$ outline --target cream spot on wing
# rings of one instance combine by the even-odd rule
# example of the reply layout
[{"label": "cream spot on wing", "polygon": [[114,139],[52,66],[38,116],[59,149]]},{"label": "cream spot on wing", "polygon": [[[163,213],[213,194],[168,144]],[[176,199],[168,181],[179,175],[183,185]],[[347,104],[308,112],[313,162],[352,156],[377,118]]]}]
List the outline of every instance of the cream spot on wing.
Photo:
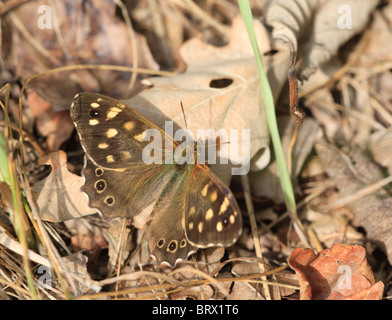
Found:
[{"label": "cream spot on wing", "polygon": [[98,146],[99,149],[105,149],[109,147],[110,146],[106,143],[100,143]]},{"label": "cream spot on wing", "polygon": [[96,119],[90,119],[89,122],[89,124],[93,126],[99,124],[99,121]]},{"label": "cream spot on wing", "polygon": [[232,225],[233,223],[234,225],[235,219],[234,215],[230,215],[229,220]]},{"label": "cream spot on wing", "polygon": [[192,230],[194,226],[194,223],[192,222],[191,221],[188,225],[189,230]]},{"label": "cream spot on wing", "polygon": [[134,139],[140,142],[142,142],[145,135],[145,132],[143,132],[139,134],[134,136]]},{"label": "cream spot on wing", "polygon": [[216,230],[219,232],[220,232],[224,229],[223,228],[222,222],[218,222],[216,226]]},{"label": "cream spot on wing", "polygon": [[116,129],[112,128],[110,130],[109,128],[106,132],[106,136],[109,138],[111,138],[115,137],[118,133],[118,131]]},{"label": "cream spot on wing", "polygon": [[215,202],[217,200],[218,196],[218,194],[217,190],[215,190],[211,193],[210,198],[211,202]]},{"label": "cream spot on wing", "polygon": [[202,194],[203,197],[206,197],[207,195],[209,185],[207,183],[202,190],[201,194]]},{"label": "cream spot on wing", "polygon": [[89,105],[93,108],[97,108],[100,107],[100,104],[96,102],[94,102]]},{"label": "cream spot on wing", "polygon": [[106,157],[106,161],[109,163],[113,163],[114,162],[114,158],[113,155],[109,155]]},{"label": "cream spot on wing", "polygon": [[200,234],[203,230],[203,222],[199,222],[198,226],[198,230]]},{"label": "cream spot on wing", "polygon": [[122,159],[125,159],[123,160],[131,158],[131,153],[128,151],[122,151],[121,154]]},{"label": "cream spot on wing", "polygon": [[189,216],[193,215],[194,213],[195,215],[195,210],[196,212],[195,207],[191,207],[188,213]]},{"label": "cream spot on wing", "polygon": [[220,208],[219,214],[223,214],[227,209],[230,203],[229,199],[227,198],[229,197],[225,197],[225,198]]},{"label": "cream spot on wing", "polygon": [[213,211],[212,209],[208,209],[205,216],[205,220],[208,221],[212,219],[213,215]]},{"label": "cream spot on wing", "polygon": [[128,131],[131,131],[135,126],[134,122],[130,121],[127,121],[127,122],[123,124],[124,129]]},{"label": "cream spot on wing", "polygon": [[121,109],[116,107],[112,107],[112,109],[111,107],[107,114],[106,120],[108,120],[112,119],[116,116],[121,112],[123,111]]}]

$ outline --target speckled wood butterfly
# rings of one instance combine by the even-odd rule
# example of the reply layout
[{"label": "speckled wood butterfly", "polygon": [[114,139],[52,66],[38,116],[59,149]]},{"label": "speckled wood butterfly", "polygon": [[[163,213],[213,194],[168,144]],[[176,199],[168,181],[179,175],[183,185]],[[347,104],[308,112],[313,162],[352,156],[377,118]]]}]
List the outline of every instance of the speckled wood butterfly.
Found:
[{"label": "speckled wood butterfly", "polygon": [[[165,262],[174,266],[177,261],[186,259],[198,249],[216,246],[231,246],[238,238],[242,229],[242,217],[238,206],[232,193],[218,177],[204,164],[199,163],[189,164],[165,163],[165,153],[174,151],[180,145],[160,128],[134,109],[119,101],[103,95],[92,93],[81,93],[76,95],[71,106],[71,115],[80,138],[85,154],[85,163],[82,173],[86,180],[81,190],[88,195],[89,205],[108,217],[123,217],[134,218],[146,208],[153,205],[146,235],[151,255],[160,263]],[[143,134],[148,129],[155,129],[162,133],[162,163],[146,164],[143,160],[143,149],[151,142],[145,140]]]}]

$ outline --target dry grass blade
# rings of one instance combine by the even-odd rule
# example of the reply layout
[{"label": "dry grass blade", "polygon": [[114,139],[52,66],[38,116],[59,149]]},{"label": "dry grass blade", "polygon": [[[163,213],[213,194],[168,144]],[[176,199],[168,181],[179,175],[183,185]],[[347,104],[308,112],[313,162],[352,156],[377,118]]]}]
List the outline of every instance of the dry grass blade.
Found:
[{"label": "dry grass blade", "polygon": [[225,26],[219,23],[212,17],[207,13],[198,7],[193,1],[187,0],[185,0],[181,1],[177,0],[172,1],[178,5],[178,6],[183,7],[183,8],[188,10],[196,16],[200,18],[202,21],[211,26],[218,32],[226,39],[230,39],[230,33],[229,29]]},{"label": "dry grass blade", "polygon": [[[249,184],[248,175],[242,175],[241,178],[243,188],[247,207],[250,220],[251,228],[255,245],[256,256],[260,259],[262,259],[262,255],[260,243],[258,234],[257,225],[254,212]],[[264,292],[267,300],[271,300],[271,296],[268,285],[263,284],[264,288]],[[259,266],[261,273],[265,272],[264,264],[260,263]],[[262,277],[262,280],[267,281],[266,277]]]},{"label": "dry grass blade", "polygon": [[392,176],[388,176],[388,177],[367,186],[361,189],[350,195],[341,198],[336,200],[333,202],[323,207],[323,209],[330,211],[341,207],[359,200],[360,199],[375,192],[376,191],[381,189],[386,186],[392,182]]}]

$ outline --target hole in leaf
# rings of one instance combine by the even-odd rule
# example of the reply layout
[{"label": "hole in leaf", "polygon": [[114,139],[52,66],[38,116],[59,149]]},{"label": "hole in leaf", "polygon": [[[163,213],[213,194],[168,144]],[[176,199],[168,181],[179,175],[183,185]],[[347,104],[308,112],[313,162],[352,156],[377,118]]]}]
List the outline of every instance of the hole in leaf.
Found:
[{"label": "hole in leaf", "polygon": [[278,53],[278,50],[274,49],[272,49],[269,51],[264,53],[264,56],[272,56]]},{"label": "hole in leaf", "polygon": [[229,86],[233,83],[233,80],[229,78],[218,78],[220,79],[215,79],[210,81],[209,87],[212,88],[225,88]]}]

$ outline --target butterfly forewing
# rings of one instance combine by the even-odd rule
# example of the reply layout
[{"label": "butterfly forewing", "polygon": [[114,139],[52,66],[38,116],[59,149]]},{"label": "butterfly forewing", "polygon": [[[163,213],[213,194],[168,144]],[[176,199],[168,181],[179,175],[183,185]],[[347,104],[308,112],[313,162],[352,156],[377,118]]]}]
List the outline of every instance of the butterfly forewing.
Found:
[{"label": "butterfly forewing", "polygon": [[164,131],[142,115],[120,101],[102,95],[90,93],[79,93],[74,99],[71,109],[71,116],[74,122],[80,137],[83,148],[89,158],[96,164],[101,167],[113,169],[121,171],[129,167],[142,167],[146,165],[143,159],[143,150],[150,142],[148,139],[149,130],[154,129],[161,134],[162,143],[158,143],[162,147],[161,160],[164,159],[164,152],[165,148],[172,150],[175,148],[175,142],[165,135]]}]

